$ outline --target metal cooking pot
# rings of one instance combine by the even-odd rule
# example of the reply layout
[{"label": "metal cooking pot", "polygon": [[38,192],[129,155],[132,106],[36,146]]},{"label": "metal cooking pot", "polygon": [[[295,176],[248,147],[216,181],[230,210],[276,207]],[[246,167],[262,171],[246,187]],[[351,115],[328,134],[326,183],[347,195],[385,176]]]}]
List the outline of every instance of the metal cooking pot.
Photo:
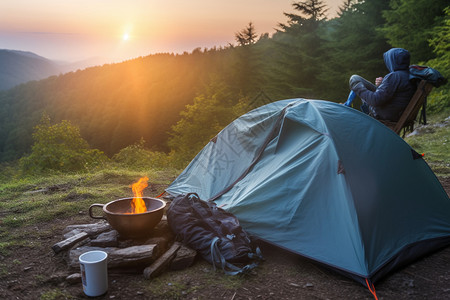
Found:
[{"label": "metal cooking pot", "polygon": [[[142,197],[148,210],[144,213],[130,214],[131,210],[131,203],[134,198],[130,198],[124,198],[112,201],[106,204],[92,204],[89,208],[89,214],[92,219],[106,219],[112,227],[119,232],[120,236],[130,238],[136,238],[148,236],[153,228],[159,223],[162,218],[166,204],[165,202],[159,199],[147,197]],[[94,216],[92,211],[94,207],[101,207],[106,216]]]}]

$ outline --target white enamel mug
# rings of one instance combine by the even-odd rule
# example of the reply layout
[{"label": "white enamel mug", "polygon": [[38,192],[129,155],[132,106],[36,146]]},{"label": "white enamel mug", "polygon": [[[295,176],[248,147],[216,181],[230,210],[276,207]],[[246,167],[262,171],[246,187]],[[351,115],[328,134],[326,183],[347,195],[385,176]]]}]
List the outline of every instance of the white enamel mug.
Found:
[{"label": "white enamel mug", "polygon": [[83,289],[84,293],[88,296],[93,297],[99,296],[105,294],[108,288],[107,258],[108,256],[106,252],[102,251],[89,251],[79,256],[80,267],[82,276],[82,281]]}]

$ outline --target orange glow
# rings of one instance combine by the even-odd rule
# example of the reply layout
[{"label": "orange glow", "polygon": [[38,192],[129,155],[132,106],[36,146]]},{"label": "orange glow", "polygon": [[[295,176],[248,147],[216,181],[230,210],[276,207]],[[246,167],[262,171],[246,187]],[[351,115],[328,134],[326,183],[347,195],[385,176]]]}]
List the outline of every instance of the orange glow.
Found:
[{"label": "orange glow", "polygon": [[[204,48],[226,46],[235,41],[234,34],[244,28],[250,20],[254,23],[258,35],[265,33],[274,33],[277,24],[286,22],[285,12],[294,12],[290,1],[264,1],[256,0],[240,1],[236,0],[224,1],[195,0],[191,1],[93,1],[89,0],[67,1],[43,0],[38,1],[16,0],[14,1],[0,1],[0,37],[2,48],[29,51],[53,60],[63,60],[69,62],[79,61],[94,57],[101,58],[98,64],[117,62],[158,53],[177,53],[190,52],[197,47]],[[342,0],[326,0],[325,2],[336,2],[335,7],[340,6]]]},{"label": "orange glow", "polygon": [[133,200],[131,204],[132,214],[143,213],[147,211],[146,207],[145,202],[142,198],[143,194],[143,190],[148,186],[148,177],[141,177],[138,182],[132,184],[132,189],[134,196]]}]

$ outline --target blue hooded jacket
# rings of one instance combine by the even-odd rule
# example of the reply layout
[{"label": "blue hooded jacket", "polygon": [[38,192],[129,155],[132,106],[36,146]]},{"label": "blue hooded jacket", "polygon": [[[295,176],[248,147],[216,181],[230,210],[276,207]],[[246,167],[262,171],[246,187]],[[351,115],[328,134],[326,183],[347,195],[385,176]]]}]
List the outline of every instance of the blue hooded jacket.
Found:
[{"label": "blue hooded jacket", "polygon": [[398,121],[398,120],[415,92],[416,88],[415,84],[409,81],[409,75],[410,55],[407,50],[399,48],[392,48],[383,54],[385,64],[390,73],[385,76],[381,84],[377,87],[375,91],[371,91],[361,84],[354,87],[355,93],[369,105],[371,110],[375,113],[377,118],[385,120]]}]

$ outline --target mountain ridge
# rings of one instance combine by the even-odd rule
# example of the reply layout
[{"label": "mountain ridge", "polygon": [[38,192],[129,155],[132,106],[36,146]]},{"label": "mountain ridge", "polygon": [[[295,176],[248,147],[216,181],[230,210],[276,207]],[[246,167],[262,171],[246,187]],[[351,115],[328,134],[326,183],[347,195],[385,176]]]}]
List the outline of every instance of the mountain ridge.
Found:
[{"label": "mountain ridge", "polygon": [[0,49],[0,90],[6,90],[23,83],[30,81],[43,79],[53,75],[57,75],[63,71],[63,68],[55,62],[32,52],[26,51],[4,49]]},{"label": "mountain ridge", "polygon": [[100,65],[100,59],[96,58],[87,59],[82,61],[72,62],[66,62],[53,60],[39,55],[33,52],[20,50],[6,49],[0,49],[0,90],[7,90],[21,84],[31,81],[44,79],[54,75],[58,75],[92,66]]}]

